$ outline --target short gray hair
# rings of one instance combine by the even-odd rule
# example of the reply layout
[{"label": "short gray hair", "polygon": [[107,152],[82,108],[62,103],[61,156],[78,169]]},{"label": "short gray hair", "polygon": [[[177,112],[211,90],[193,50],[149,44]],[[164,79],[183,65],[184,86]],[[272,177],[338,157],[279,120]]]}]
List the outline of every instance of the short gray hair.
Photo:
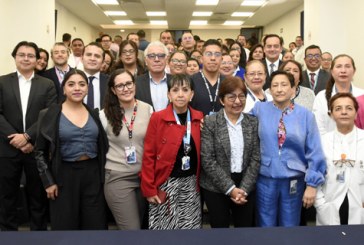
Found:
[{"label": "short gray hair", "polygon": [[150,43],[149,44],[144,51],[144,55],[146,58],[149,53],[150,46],[151,47],[161,47],[166,55],[170,54],[169,53],[169,52],[167,48],[162,42],[158,41],[154,41]]}]

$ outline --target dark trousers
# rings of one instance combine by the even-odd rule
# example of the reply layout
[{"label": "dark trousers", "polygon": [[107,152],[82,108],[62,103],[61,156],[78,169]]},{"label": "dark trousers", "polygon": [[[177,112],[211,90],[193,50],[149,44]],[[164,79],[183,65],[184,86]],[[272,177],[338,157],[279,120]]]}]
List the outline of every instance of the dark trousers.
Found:
[{"label": "dark trousers", "polygon": [[25,190],[28,201],[28,208],[30,219],[30,230],[47,230],[47,204],[46,193],[42,185],[36,165],[36,162],[32,154],[22,154],[22,153],[14,158],[0,158],[0,230],[18,230],[17,209],[17,201],[20,189],[20,181],[23,169],[26,177],[26,183]]},{"label": "dark trousers", "polygon": [[[230,197],[222,193],[218,193],[214,192],[201,188],[208,211],[209,220],[212,228],[226,228],[230,226],[230,217],[232,217],[234,227],[251,227],[255,226],[255,196],[255,192],[251,192],[247,198],[248,202],[243,205],[238,205],[233,202]],[[231,176],[236,186],[239,186],[241,179],[241,174],[232,174]]]},{"label": "dark trousers", "polygon": [[62,184],[58,186],[58,197],[54,200],[50,200],[50,208],[51,226],[52,230],[100,230],[107,229],[106,208],[103,187],[100,178],[100,167],[97,158],[88,160],[76,162],[63,162],[60,168],[59,176],[62,180]]}]

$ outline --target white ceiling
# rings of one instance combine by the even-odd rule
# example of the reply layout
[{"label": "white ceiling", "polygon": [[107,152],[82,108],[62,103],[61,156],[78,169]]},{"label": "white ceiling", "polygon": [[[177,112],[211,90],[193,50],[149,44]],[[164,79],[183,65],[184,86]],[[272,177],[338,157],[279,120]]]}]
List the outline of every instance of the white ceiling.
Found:
[{"label": "white ceiling", "polygon": [[[241,6],[242,0],[220,0],[217,6],[195,6],[195,0],[118,0],[119,5],[96,5],[90,0],[55,0],[66,8],[71,12],[92,26],[103,31],[114,29],[169,29],[174,30],[197,29],[234,29],[242,27],[263,26],[268,24],[286,13],[302,4],[305,0],[270,0],[262,7],[251,7]],[[191,13],[195,11],[210,11],[214,14],[209,17],[193,17]],[[148,17],[145,11],[164,11],[168,14],[163,17]],[[221,24],[227,20],[237,20],[244,21],[243,26],[226,26]],[[125,11],[128,16],[106,16],[102,11]],[[256,12],[252,17],[231,17],[232,12]],[[204,26],[189,26],[191,20],[208,20],[208,25]],[[114,24],[113,20],[132,20],[135,24],[130,26],[126,25],[121,26]],[[168,20],[168,26],[150,25],[149,20]]]}]

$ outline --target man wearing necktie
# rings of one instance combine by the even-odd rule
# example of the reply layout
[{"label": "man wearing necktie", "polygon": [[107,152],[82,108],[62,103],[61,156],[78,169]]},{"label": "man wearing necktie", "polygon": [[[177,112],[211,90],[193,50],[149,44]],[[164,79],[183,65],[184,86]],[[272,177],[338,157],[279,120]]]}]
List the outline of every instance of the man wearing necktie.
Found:
[{"label": "man wearing necktie", "polygon": [[84,68],[84,72],[85,72],[88,78],[88,94],[84,100],[84,102],[91,108],[97,108],[102,109],[107,86],[108,78],[107,74],[100,73],[100,71],[105,55],[103,48],[96,42],[93,42],[85,46],[84,51],[82,56],[82,60]]},{"label": "man wearing necktie", "polygon": [[265,58],[263,62],[265,64],[267,76],[266,77],[266,82],[264,86],[263,87],[264,90],[270,87],[270,76],[274,71],[278,70],[278,69],[282,62],[279,58],[282,51],[282,40],[278,35],[274,34],[268,34],[270,35],[266,35],[263,41],[264,45],[263,44],[264,48]]}]

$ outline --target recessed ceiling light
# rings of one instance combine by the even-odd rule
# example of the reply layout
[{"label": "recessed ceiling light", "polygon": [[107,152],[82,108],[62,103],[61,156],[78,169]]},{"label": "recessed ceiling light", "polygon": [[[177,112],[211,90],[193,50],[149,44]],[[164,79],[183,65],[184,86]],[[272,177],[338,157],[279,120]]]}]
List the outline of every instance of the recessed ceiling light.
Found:
[{"label": "recessed ceiling light", "polygon": [[236,26],[234,25],[238,26],[243,24],[243,21],[226,21],[222,24],[225,25],[233,25]]},{"label": "recessed ceiling light", "polygon": [[166,12],[146,12],[146,15],[149,16],[166,16]]},{"label": "recessed ceiling light", "polygon": [[108,16],[126,16],[126,12],[122,11],[104,11],[104,13]]},{"label": "recessed ceiling light", "polygon": [[219,1],[219,0],[196,0],[196,5],[217,5]]},{"label": "recessed ceiling light", "polygon": [[253,15],[255,13],[251,12],[235,12],[230,16],[235,17],[249,17]]},{"label": "recessed ceiling light", "polygon": [[168,25],[168,22],[164,20],[151,20],[150,23],[152,25]]},{"label": "recessed ceiling light", "polygon": [[190,20],[190,25],[207,25],[207,20],[192,20],[191,22]]},{"label": "recessed ceiling light", "polygon": [[267,1],[265,0],[244,0],[241,5],[242,6],[261,6]]},{"label": "recessed ceiling light", "polygon": [[119,5],[118,1],[116,0],[91,0],[95,3],[93,4],[102,5]]},{"label": "recessed ceiling light", "polygon": [[192,16],[211,16],[212,14],[212,12],[193,12]]},{"label": "recessed ceiling light", "polygon": [[116,20],[113,22],[117,25],[134,25],[134,23],[130,20]]}]

